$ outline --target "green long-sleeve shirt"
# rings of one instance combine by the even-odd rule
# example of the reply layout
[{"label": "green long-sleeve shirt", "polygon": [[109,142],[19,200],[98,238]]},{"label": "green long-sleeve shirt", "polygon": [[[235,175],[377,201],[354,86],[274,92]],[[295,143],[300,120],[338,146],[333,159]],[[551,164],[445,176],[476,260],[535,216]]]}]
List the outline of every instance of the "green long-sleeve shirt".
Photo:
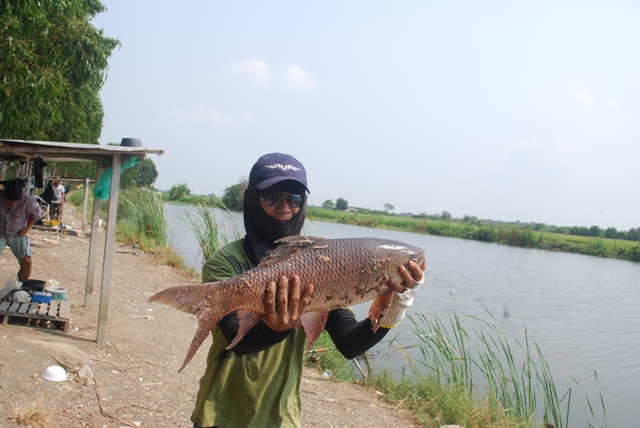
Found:
[{"label": "green long-sleeve shirt", "polygon": [[[242,356],[235,355],[233,351],[224,349],[229,344],[218,327],[212,331],[213,341],[209,351],[205,373],[201,379],[194,412],[191,417],[192,422],[202,427],[219,426],[226,428],[238,428],[255,427],[259,428],[294,427],[301,427],[301,398],[300,389],[303,355],[306,342],[306,336],[303,329],[295,329],[281,342],[274,345],[263,351]],[[243,249],[243,240],[238,240],[220,249],[203,266],[203,282],[212,282],[236,276],[255,267],[249,260]]]}]

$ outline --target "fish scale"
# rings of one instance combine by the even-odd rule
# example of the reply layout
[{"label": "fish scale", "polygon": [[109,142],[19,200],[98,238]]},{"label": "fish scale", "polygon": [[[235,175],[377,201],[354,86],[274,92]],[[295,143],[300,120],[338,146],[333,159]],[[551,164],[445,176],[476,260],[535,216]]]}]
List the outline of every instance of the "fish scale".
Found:
[{"label": "fish scale", "polygon": [[302,294],[307,285],[314,285],[310,302],[301,317],[301,326],[306,331],[309,347],[317,339],[325,325],[329,310],[374,300],[369,313],[374,331],[380,326],[393,297],[392,289],[387,285],[391,277],[401,284],[402,279],[398,271],[399,266],[405,266],[412,260],[419,264],[424,260],[424,250],[401,242],[375,238],[360,238],[328,239],[316,237],[292,236],[277,241],[278,246],[255,268],[235,277],[212,283],[173,287],[160,291],[150,298],[150,302],[157,301],[197,316],[199,325],[180,371],[187,365],[209,333],[225,315],[237,310],[240,323],[239,333],[227,348],[234,347],[265,313],[263,301],[267,285],[283,276],[299,275]]}]

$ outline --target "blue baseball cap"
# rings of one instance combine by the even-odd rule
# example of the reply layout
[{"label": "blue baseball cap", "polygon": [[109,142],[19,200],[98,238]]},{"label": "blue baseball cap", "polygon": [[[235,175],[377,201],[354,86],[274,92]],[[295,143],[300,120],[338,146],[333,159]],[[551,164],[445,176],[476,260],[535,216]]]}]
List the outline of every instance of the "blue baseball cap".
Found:
[{"label": "blue baseball cap", "polygon": [[261,156],[252,168],[249,177],[249,185],[261,190],[267,189],[278,183],[289,180],[295,181],[301,184],[310,194],[307,184],[306,172],[304,167],[297,159],[290,155],[279,153],[272,153]]}]

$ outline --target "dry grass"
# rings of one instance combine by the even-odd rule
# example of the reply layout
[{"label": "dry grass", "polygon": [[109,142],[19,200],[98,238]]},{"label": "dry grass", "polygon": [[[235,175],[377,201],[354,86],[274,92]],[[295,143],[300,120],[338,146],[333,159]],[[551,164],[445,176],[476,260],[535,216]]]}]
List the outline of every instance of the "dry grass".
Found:
[{"label": "dry grass", "polygon": [[10,419],[22,424],[34,427],[48,427],[51,415],[51,410],[43,405],[41,402],[36,402],[28,404],[16,406],[11,415]]}]

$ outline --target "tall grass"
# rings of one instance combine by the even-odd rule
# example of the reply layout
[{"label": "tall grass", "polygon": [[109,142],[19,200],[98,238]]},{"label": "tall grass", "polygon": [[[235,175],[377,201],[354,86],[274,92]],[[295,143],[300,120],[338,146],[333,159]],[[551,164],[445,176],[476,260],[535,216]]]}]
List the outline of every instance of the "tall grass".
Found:
[{"label": "tall grass", "polygon": [[464,327],[465,322],[455,313],[445,322],[434,313],[431,314],[419,314],[411,318],[415,331],[419,333],[419,344],[415,346],[419,349],[421,358],[410,366],[414,369],[414,377],[422,375],[419,368],[426,369],[427,373],[441,383],[463,388],[469,397],[486,397],[485,404],[494,414],[506,417],[510,420],[534,425],[535,418],[541,416],[545,424],[551,423],[556,427],[564,427],[569,422],[561,420],[562,411],[556,388],[547,363],[537,344],[531,342],[525,328],[524,343],[516,339],[513,346],[493,323],[474,317],[468,318],[479,325],[473,334]]},{"label": "tall grass", "polygon": [[[185,213],[183,220],[194,233],[199,244],[203,260],[205,261],[222,246],[227,245],[230,241],[239,239],[240,233],[230,211],[220,201],[202,200],[198,200],[195,204],[193,210]],[[219,209],[223,214],[223,218],[221,222],[216,216],[214,207]]]},{"label": "tall grass", "polygon": [[[408,373],[392,373],[387,370],[370,370],[360,381],[384,393],[385,398],[397,407],[402,407],[413,412],[423,427],[437,427],[452,424],[473,428],[498,427],[553,427],[557,428],[568,427],[572,401],[572,389],[559,396],[550,368],[539,346],[531,340],[525,328],[523,340],[508,339],[495,326],[495,319],[489,314],[488,320],[472,317],[462,318],[454,313],[445,320],[433,313],[411,317],[414,345],[401,347],[395,343],[407,359]],[[307,355],[321,357],[308,364],[332,372],[337,379],[348,381],[354,379],[352,365],[337,352],[331,339],[324,333],[313,347],[316,351]],[[578,425],[586,423],[588,427],[603,426],[596,423],[596,408],[601,406],[606,421],[606,412],[602,394],[596,407],[583,391],[586,401],[585,422],[579,420]],[[582,386],[574,379],[575,384],[582,390]]]},{"label": "tall grass", "polygon": [[119,239],[126,242],[135,239],[140,239],[143,248],[167,247],[167,221],[162,199],[161,197],[150,189],[133,187],[122,191],[119,198],[118,219],[117,235]]}]

